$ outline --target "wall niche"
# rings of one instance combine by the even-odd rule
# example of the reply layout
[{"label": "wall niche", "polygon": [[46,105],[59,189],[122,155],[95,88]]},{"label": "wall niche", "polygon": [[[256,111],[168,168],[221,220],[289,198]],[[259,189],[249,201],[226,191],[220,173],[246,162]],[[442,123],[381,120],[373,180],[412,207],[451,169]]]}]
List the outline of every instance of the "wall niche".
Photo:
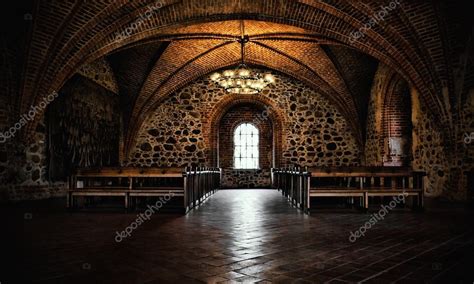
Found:
[{"label": "wall niche", "polygon": [[46,115],[49,137],[48,141],[49,175],[51,180],[63,180],[76,168],[91,167],[116,166],[119,162],[119,150],[121,114],[119,104],[119,99],[117,95],[90,80],[79,75],[75,75],[60,91],[59,96],[49,107]]}]

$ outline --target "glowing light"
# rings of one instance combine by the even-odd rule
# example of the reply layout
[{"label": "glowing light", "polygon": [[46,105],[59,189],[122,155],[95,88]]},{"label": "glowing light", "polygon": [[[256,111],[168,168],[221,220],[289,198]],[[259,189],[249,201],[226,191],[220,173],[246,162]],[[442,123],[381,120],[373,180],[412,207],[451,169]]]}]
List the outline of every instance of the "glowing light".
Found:
[{"label": "glowing light", "polygon": [[217,73],[213,73],[210,78],[212,79],[210,80],[217,81],[221,76],[220,74],[216,72]]},{"label": "glowing light", "polygon": [[230,93],[243,94],[255,94],[260,92],[270,84],[274,83],[275,79],[272,74],[267,73],[263,75],[248,68],[245,64],[241,64],[234,70],[226,70],[221,73],[217,72],[212,74],[209,78]]}]

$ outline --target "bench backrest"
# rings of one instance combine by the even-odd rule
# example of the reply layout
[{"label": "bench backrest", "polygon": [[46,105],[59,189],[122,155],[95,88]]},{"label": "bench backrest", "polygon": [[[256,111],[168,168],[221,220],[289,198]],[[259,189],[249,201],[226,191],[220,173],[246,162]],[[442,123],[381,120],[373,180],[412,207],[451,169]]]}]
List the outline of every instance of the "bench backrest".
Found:
[{"label": "bench backrest", "polygon": [[356,167],[314,167],[303,169],[292,168],[284,169],[272,169],[273,173],[283,172],[294,173],[304,173],[309,175],[312,177],[406,177],[416,175],[424,175],[424,172],[414,171],[409,167],[400,167],[362,166],[358,166]]},{"label": "bench backrest", "polygon": [[76,171],[75,177],[143,177],[182,177],[186,175],[192,174],[215,173],[220,173],[220,168],[208,168],[204,167],[192,168],[190,167],[186,168],[178,167],[156,168],[147,168],[125,167],[107,167],[105,168],[94,168],[80,169]]},{"label": "bench backrest", "polygon": [[308,173],[310,173],[312,177],[401,177],[412,176],[413,172],[410,167],[342,167],[338,168],[312,168],[308,169]]},{"label": "bench backrest", "polygon": [[184,172],[185,172],[185,168],[141,168],[121,167],[123,168],[115,167],[108,167],[106,168],[99,168],[79,169],[75,175],[77,177],[182,177]]}]

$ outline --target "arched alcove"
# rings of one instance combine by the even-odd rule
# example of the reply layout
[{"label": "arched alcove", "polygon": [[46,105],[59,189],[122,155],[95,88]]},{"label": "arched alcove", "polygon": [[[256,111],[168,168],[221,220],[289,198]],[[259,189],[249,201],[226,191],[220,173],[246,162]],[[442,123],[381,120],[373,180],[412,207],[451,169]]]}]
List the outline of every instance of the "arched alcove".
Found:
[{"label": "arched alcove", "polygon": [[[281,135],[280,130],[274,126],[277,122],[269,114],[269,106],[264,106],[257,103],[242,102],[234,105],[226,111],[217,123],[217,140],[218,147],[212,151],[217,151],[218,166],[224,169],[223,181],[223,185],[227,187],[268,187],[270,184],[269,176],[270,168],[274,167],[276,142],[277,137]],[[256,135],[257,139],[246,137],[242,138],[244,141],[238,141],[241,134],[235,132],[245,125],[255,129],[253,135]],[[249,155],[257,155],[257,159],[249,166],[242,165],[236,161],[236,154],[248,158]],[[256,145],[256,151],[252,151],[248,149],[249,145]],[[252,142],[246,141],[251,138]],[[243,147],[239,144],[242,143]]]},{"label": "arched alcove", "polygon": [[384,166],[409,166],[411,161],[412,125],[411,119],[412,111],[410,93],[409,87],[407,82],[398,76],[394,76],[388,87],[384,100],[382,112],[383,128],[383,137],[382,141],[383,145],[382,152]]}]

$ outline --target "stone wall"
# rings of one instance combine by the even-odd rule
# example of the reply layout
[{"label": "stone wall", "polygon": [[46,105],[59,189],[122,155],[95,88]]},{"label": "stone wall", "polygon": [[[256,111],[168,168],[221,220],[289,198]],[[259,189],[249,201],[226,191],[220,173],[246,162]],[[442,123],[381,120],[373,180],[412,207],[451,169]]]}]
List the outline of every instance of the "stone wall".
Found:
[{"label": "stone wall", "polygon": [[474,108],[474,89],[470,89],[470,98],[462,108],[462,115],[466,115],[466,123],[458,126],[458,136],[454,142],[450,142],[443,134],[442,129],[437,125],[422,101],[420,101],[418,94],[415,90],[411,90],[414,103],[413,110],[413,123],[414,127],[413,136],[413,168],[424,171],[428,174],[425,179],[426,189],[426,196],[438,198],[442,200],[459,201],[465,201],[470,198],[473,199],[473,189],[468,187],[468,173],[472,174],[474,167],[474,150],[473,148],[474,140],[470,143],[465,143],[466,135],[474,132],[473,112]]},{"label": "stone wall", "polygon": [[469,176],[473,181],[474,167],[474,140],[470,139],[471,135],[474,131],[474,52],[471,35],[469,41],[467,37],[462,38],[462,49],[457,49],[453,56],[453,78],[454,92],[450,93],[447,88],[442,89],[445,100],[451,100],[451,106],[450,110],[452,119],[450,129],[441,129],[436,121],[435,117],[427,107],[416,90],[412,90],[413,114],[413,167],[427,172],[426,182],[427,186],[426,190],[427,196],[434,197],[441,200],[458,201],[474,200],[474,187],[468,187]]},{"label": "stone wall", "polygon": [[61,196],[65,194],[65,185],[62,183],[52,183],[48,182],[48,178],[46,136],[46,128],[44,124],[44,119],[39,124],[36,131],[33,143],[27,145],[19,143],[15,137],[10,143],[6,144],[8,153],[0,163],[0,201],[28,200],[29,199],[41,199]]},{"label": "stone wall", "polygon": [[425,194],[429,197],[436,197],[442,195],[445,190],[447,181],[449,180],[449,164],[450,158],[445,151],[445,142],[441,132],[430,115],[424,104],[420,99],[417,91],[413,89],[411,91],[412,101],[413,143],[412,147],[413,157],[412,167],[416,170],[421,170],[427,173],[425,180]]},{"label": "stone wall", "polygon": [[[450,191],[454,192],[458,199],[465,197],[474,205],[474,111],[474,37],[472,33],[469,37],[460,37],[460,43],[461,51],[457,57],[459,63],[454,66],[454,84],[459,103],[459,113],[459,124],[458,130],[456,133],[456,146],[459,150],[454,163],[457,170],[453,175],[453,178]],[[470,178],[470,184],[467,183]]]},{"label": "stone wall", "polygon": [[274,95],[274,99],[280,100],[288,119],[288,122],[284,130],[284,137],[286,146],[283,150],[283,164],[295,164],[303,166],[337,166],[360,165],[360,148],[356,141],[353,131],[350,129],[346,120],[338,110],[326,98],[298,82],[295,87],[289,85],[294,84],[288,81],[283,96]]},{"label": "stone wall", "polygon": [[[283,124],[282,131],[281,157],[275,157],[281,161],[281,165],[326,166],[359,165],[360,161],[360,151],[353,134],[347,122],[330,101],[314,90],[304,84],[275,72],[276,82],[258,95],[267,98],[274,107],[271,111],[281,114],[284,121],[278,122]],[[231,96],[238,100],[239,96],[232,94],[227,94],[213,82],[209,80],[209,76],[205,76],[199,80],[170,95],[146,120],[138,133],[135,145],[131,150],[127,164],[136,166],[179,167],[190,165],[203,165],[214,166],[211,162],[211,151],[217,151],[217,147],[210,144],[208,137],[219,133],[210,133],[212,120],[210,114],[214,107]],[[257,184],[256,180],[261,181],[267,179],[265,184],[258,181],[258,185],[270,185],[268,167],[265,171],[256,173],[252,171],[253,178],[251,183]],[[223,179],[229,181],[229,186],[237,182],[237,177],[244,179],[243,175],[249,175],[250,171],[231,174],[227,171]],[[233,150],[227,148],[219,150],[228,153]]]},{"label": "stone wall", "polygon": [[248,169],[239,169],[225,168],[223,169],[221,185],[224,188],[271,188],[271,173],[269,168],[260,169],[256,170]]},{"label": "stone wall", "polygon": [[201,166],[206,165],[206,146],[204,142],[202,117],[204,112],[202,98],[204,94],[193,93],[189,87],[180,92],[174,94],[161,105],[156,110],[147,120],[141,128],[134,148],[126,164],[135,166],[152,167],[178,167],[190,165]]},{"label": "stone wall", "polygon": [[109,64],[105,58],[101,58],[86,65],[81,66],[77,72],[77,74],[89,79],[94,82],[100,85],[104,88],[118,95],[118,86],[112,69]]},{"label": "stone wall", "polygon": [[32,113],[22,114],[17,113],[16,104],[19,97],[19,82],[21,79],[21,72],[22,66],[17,61],[18,49],[2,49],[2,67],[0,71],[0,175],[0,202],[13,200],[36,199],[47,198],[57,196],[63,194],[61,184],[56,184],[48,183],[47,176],[46,139],[47,135],[44,118],[39,119],[39,122],[34,132],[33,138],[31,143],[24,142],[21,138],[22,132],[28,123],[34,118],[29,116],[25,119],[26,115],[30,115]]},{"label": "stone wall", "polygon": [[[474,131],[474,87],[472,87],[466,91],[466,99],[464,100],[461,114],[463,123],[461,130],[460,128],[461,137],[458,138],[460,151],[457,161],[459,165],[460,175],[457,180],[456,186],[462,189],[466,189],[465,196],[472,202],[474,202],[474,185],[468,188],[468,178],[474,181],[474,139],[472,139]],[[464,191],[458,195],[461,197],[464,195]]]},{"label": "stone wall", "polygon": [[[74,121],[78,124],[90,125],[90,129],[76,129],[74,137],[70,137],[71,133],[62,128],[55,129],[68,141],[79,140],[78,152],[86,153],[86,148],[91,148],[90,143],[98,144],[95,147],[109,147],[116,144],[112,154],[118,156],[118,135],[114,136],[110,135],[110,129],[105,130],[97,126],[102,120],[107,119],[104,115],[106,109],[114,110],[109,112],[110,118],[114,117],[115,133],[118,133],[120,112],[116,101],[115,108],[107,106],[115,104],[112,97],[104,97],[104,93],[118,97],[109,91],[86,78],[77,75],[58,92],[60,96],[53,100],[46,110],[46,115],[41,118],[31,144],[20,143],[19,134],[0,145],[0,201],[7,201],[39,199],[64,196],[66,187],[64,180],[69,173],[64,171],[69,164],[59,163],[53,152],[63,160],[80,161],[80,154],[76,155],[74,159],[71,158],[71,149],[62,144],[57,144],[49,139],[55,134],[49,131],[54,128],[51,123],[68,127],[66,121],[50,116],[52,110],[64,117],[69,121]],[[97,137],[101,135],[110,136],[110,141],[106,143],[98,143],[93,138],[88,142],[83,138],[89,136]],[[62,175],[58,178],[54,178],[54,169],[61,169]],[[69,101],[75,109],[66,108],[64,103]],[[15,123],[9,120],[10,127]],[[2,130],[9,128],[4,126]]]},{"label": "stone wall", "polygon": [[386,74],[388,70],[386,66],[381,64],[377,70],[374,79],[368,104],[368,110],[367,123],[365,147],[365,164],[371,166],[382,166],[382,152],[383,148],[380,142],[383,136],[382,123],[383,92],[385,88]]}]

